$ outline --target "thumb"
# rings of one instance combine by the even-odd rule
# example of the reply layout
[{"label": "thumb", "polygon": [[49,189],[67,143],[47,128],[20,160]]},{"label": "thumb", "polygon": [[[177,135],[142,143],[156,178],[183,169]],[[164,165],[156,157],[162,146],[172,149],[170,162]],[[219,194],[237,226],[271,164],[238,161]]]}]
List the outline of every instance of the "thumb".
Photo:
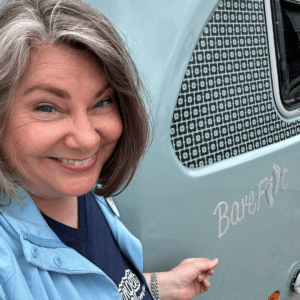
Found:
[{"label": "thumb", "polygon": [[218,259],[216,258],[213,260],[208,260],[204,263],[199,264],[199,271],[204,272],[214,269],[218,264]]}]

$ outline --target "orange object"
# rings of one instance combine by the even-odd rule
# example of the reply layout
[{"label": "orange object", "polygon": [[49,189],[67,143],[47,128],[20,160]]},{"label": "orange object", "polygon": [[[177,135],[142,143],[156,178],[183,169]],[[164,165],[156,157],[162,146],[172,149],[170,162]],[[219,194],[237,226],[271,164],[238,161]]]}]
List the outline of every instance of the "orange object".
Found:
[{"label": "orange object", "polygon": [[285,95],[285,100],[293,99],[296,95],[296,92],[293,92],[293,93]]},{"label": "orange object", "polygon": [[280,293],[281,292],[277,291],[273,293],[268,300],[278,300],[280,295]]}]

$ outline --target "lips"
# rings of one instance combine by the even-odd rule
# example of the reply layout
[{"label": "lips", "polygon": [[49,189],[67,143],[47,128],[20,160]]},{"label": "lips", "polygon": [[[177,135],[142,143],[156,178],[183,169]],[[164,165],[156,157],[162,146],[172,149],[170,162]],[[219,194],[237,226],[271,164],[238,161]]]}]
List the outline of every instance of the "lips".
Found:
[{"label": "lips", "polygon": [[62,167],[70,171],[77,172],[84,172],[90,170],[96,163],[98,159],[98,153],[84,160],[76,160],[61,158],[54,158],[55,161]]},{"label": "lips", "polygon": [[58,158],[58,160],[66,164],[77,165],[82,165],[86,164],[92,160],[94,156],[91,156],[90,158],[83,160],[74,160],[70,159]]}]

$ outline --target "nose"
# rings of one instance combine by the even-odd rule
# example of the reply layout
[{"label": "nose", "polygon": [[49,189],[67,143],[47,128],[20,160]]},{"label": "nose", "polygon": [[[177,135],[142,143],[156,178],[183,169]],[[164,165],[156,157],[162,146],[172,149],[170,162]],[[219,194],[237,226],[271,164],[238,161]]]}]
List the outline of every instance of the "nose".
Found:
[{"label": "nose", "polygon": [[84,152],[88,152],[96,148],[100,141],[100,136],[95,127],[92,121],[92,117],[90,117],[86,114],[80,114],[70,120],[70,124],[68,129],[68,133],[64,136],[64,142],[67,147],[80,150]]}]

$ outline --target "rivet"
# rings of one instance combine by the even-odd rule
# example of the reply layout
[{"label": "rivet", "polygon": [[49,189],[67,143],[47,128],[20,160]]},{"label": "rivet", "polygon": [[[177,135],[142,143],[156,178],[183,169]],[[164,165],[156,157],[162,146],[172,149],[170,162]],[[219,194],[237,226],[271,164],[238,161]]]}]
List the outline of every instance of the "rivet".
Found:
[{"label": "rivet", "polygon": [[62,257],[57,256],[54,258],[54,263],[58,266],[60,267],[61,265],[62,267],[63,261],[61,258]]},{"label": "rivet", "polygon": [[31,249],[32,256],[35,258],[37,258],[38,254],[38,250],[36,246],[33,246]]}]

